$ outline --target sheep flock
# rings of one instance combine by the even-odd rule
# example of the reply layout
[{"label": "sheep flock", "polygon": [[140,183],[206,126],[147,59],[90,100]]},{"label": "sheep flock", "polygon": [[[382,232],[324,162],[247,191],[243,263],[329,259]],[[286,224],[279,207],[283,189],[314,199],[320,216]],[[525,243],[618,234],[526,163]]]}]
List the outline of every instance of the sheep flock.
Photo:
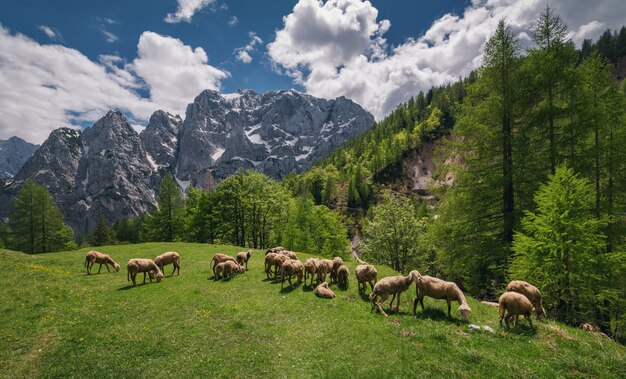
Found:
[{"label": "sheep flock", "polygon": [[[424,312],[424,296],[447,301],[448,310],[447,315],[451,319],[451,302],[458,302],[459,306],[457,311],[465,322],[472,312],[463,293],[456,283],[421,274],[414,269],[407,276],[399,275],[378,279],[378,270],[371,264],[361,264],[356,267],[354,271],[359,293],[365,294],[369,285],[371,292],[368,296],[372,311],[377,310],[384,316],[388,317],[382,305],[391,296],[389,306],[393,311],[393,302],[396,301],[395,313],[400,311],[400,295],[415,283],[416,296],[413,305],[413,314],[417,314],[418,302]],[[291,290],[301,284],[313,291],[316,296],[322,299],[332,299],[337,296],[330,286],[334,284],[339,288],[344,290],[348,289],[350,272],[341,257],[330,259],[309,258],[304,263],[299,260],[296,253],[279,246],[266,250],[264,258],[265,281],[280,282],[282,291]],[[500,325],[504,319],[507,329],[512,324],[516,324],[520,315],[524,316],[532,329],[532,313],[539,320],[547,314],[542,305],[540,289],[526,282],[514,279],[507,286],[497,303],[490,303],[498,307]],[[127,280],[132,282],[132,286],[136,286],[136,276],[143,272],[143,284],[146,284],[146,275],[152,281],[161,282],[164,277],[164,269],[168,264],[173,266],[172,276],[176,273],[180,275],[180,255],[176,252],[166,252],[153,258],[132,258],[127,263]],[[221,253],[216,254],[211,257],[209,268],[213,275],[208,279],[228,281],[248,271],[248,261],[253,257],[252,249],[232,256]],[[103,264],[110,273],[109,264],[118,272],[121,266],[109,255],[95,251],[89,251],[85,257],[84,265],[88,275],[92,275],[92,265],[99,264],[99,275]]]}]

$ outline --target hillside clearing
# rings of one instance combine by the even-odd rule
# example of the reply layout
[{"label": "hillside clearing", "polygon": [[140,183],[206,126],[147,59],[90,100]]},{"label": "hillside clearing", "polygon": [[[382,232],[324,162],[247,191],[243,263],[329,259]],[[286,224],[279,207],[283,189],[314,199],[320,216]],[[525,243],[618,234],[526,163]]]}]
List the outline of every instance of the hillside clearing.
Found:
[{"label": "hillside clearing", "polygon": [[[414,284],[401,298],[401,314],[390,312],[388,320],[371,311],[365,295],[359,294],[353,272],[356,262],[347,262],[351,272],[349,289],[344,291],[332,286],[338,297],[330,301],[316,298],[310,289],[296,286],[280,291],[280,284],[264,280],[263,251],[255,251],[249,263],[249,271],[229,281],[217,282],[210,279],[209,260],[217,251],[233,254],[244,249],[237,247],[182,243],[149,243],[145,244],[103,247],[97,249],[110,255],[122,266],[122,271],[86,276],[83,265],[85,250],[31,256],[6,250],[0,251],[0,365],[0,377],[168,377],[172,376],[235,377],[426,377],[626,377],[626,349],[610,340],[553,322],[539,323],[536,332],[522,324],[508,332],[498,326],[496,309],[467,298],[473,311],[469,322],[494,327],[496,334],[471,332],[456,313],[451,321],[446,318],[446,301],[425,300],[426,312],[413,316],[411,312],[415,291]],[[131,287],[126,279],[125,262],[134,257],[154,257],[166,251],[178,251],[181,256],[181,275],[170,277],[172,266],[165,266],[166,278],[161,282]],[[390,269],[379,267],[379,278],[393,274]],[[303,262],[309,255],[299,253]]]}]

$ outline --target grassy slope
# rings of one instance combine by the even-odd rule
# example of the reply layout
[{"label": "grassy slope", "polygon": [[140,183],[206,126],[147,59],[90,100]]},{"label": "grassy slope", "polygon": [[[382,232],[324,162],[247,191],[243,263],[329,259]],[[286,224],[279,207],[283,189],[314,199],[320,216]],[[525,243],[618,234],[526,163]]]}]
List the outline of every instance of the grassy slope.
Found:
[{"label": "grassy slope", "polygon": [[[626,349],[608,340],[551,322],[540,324],[536,332],[522,325],[508,332],[497,327],[497,310],[469,299],[473,312],[471,322],[494,327],[496,335],[468,332],[467,324],[445,318],[445,302],[426,299],[427,313],[411,314],[414,286],[402,298],[400,314],[392,314],[386,319],[370,311],[370,306],[358,292],[351,272],[349,291],[336,290],[337,298],[333,300],[317,299],[311,291],[300,286],[281,294],[279,285],[264,281],[262,251],[253,255],[247,273],[227,282],[209,281],[209,259],[214,252],[235,253],[240,248],[177,243],[169,244],[150,244],[104,247],[98,250],[112,254],[122,265],[131,257],[153,257],[165,251],[175,250],[181,253],[182,274],[158,283],[129,288],[124,267],[120,272],[86,276],[83,267],[84,250],[32,256],[6,251],[0,253],[0,376],[147,377],[191,376],[218,377],[397,377],[401,376],[442,377],[550,377],[565,376],[592,377],[626,377]],[[390,275],[393,271],[382,268],[379,277]]]}]

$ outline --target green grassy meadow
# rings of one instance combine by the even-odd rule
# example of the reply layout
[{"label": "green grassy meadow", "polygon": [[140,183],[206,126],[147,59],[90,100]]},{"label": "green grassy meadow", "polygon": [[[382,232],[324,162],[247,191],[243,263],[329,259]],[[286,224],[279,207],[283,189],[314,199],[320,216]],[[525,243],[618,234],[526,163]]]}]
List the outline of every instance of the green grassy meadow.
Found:
[{"label": "green grassy meadow", "polygon": [[[121,271],[87,276],[83,267],[85,250],[31,256],[6,250],[0,252],[0,376],[9,378],[26,377],[227,377],[231,378],[268,377],[384,378],[401,377],[474,378],[626,377],[626,348],[607,339],[550,321],[539,324],[534,331],[522,323],[508,332],[498,326],[496,309],[468,298],[473,311],[469,323],[492,326],[497,333],[472,332],[456,313],[451,321],[446,318],[446,301],[425,300],[427,310],[423,313],[419,307],[417,317],[412,314],[412,302],[415,296],[414,284],[402,297],[400,314],[392,312],[387,319],[371,311],[365,296],[358,293],[353,271],[356,262],[346,262],[351,270],[349,290],[344,291],[332,286],[338,296],[334,300],[317,299],[311,290],[301,285],[280,291],[280,284],[264,280],[263,251],[256,251],[249,263],[249,271],[229,281],[210,280],[209,260],[215,252],[235,253],[243,249],[237,247],[182,243],[148,243],[144,244],[102,247],[97,250],[110,254],[122,267]],[[178,251],[181,255],[181,275],[170,277],[172,266],[166,266],[163,282],[130,287],[124,265],[129,258],[152,258],[166,251]],[[395,274],[392,270],[379,267],[379,278]],[[303,262],[309,255],[299,253]]]}]

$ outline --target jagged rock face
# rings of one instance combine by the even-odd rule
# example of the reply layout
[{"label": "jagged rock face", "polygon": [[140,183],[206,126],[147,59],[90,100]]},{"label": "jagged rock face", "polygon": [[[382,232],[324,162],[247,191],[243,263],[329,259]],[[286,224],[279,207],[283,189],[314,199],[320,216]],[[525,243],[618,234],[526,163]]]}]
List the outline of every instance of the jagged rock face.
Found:
[{"label": "jagged rock face", "polygon": [[272,91],[262,94],[247,90],[225,95],[206,89],[188,107],[180,135],[178,160],[176,170],[176,176],[180,183],[191,182],[198,186],[208,187],[243,168],[252,168],[275,178],[281,178],[292,172],[299,172],[308,168],[316,161],[352,137],[371,128],[374,122],[373,116],[351,101],[343,97],[333,100],[320,99],[293,91]]},{"label": "jagged rock face", "polygon": [[32,178],[37,182],[46,186],[64,215],[65,222],[81,233],[88,232],[95,224],[100,214],[110,222],[122,217],[132,217],[147,213],[155,203],[154,188],[158,185],[159,177],[147,157],[146,151],[139,136],[120,112],[110,110],[108,114],[82,133],[71,129],[63,128],[53,131],[41,147],[16,175],[12,184],[3,191],[4,198],[0,198],[1,203],[7,201],[6,192],[13,199],[25,179]]},{"label": "jagged rock face", "polygon": [[12,137],[7,140],[0,140],[0,179],[11,178],[16,174],[23,165],[33,154],[39,147],[39,145],[32,144],[25,141],[18,137]]},{"label": "jagged rock face", "polygon": [[166,112],[159,110],[152,115],[146,128],[141,132],[140,137],[148,154],[148,159],[156,170],[167,170],[174,167],[177,157],[178,135],[182,126],[182,119],[178,115],[174,116]]}]

